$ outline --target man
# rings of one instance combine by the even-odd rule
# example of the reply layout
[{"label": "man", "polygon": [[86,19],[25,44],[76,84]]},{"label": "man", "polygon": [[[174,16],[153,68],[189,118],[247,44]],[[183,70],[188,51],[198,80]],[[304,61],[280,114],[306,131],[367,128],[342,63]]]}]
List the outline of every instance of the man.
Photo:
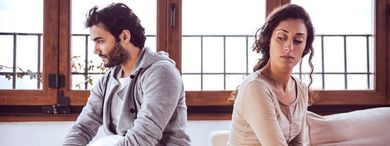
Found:
[{"label": "man", "polygon": [[81,113],[68,134],[63,145],[86,145],[96,134],[100,125],[103,125],[104,132],[108,135],[116,135],[123,136],[114,144],[118,146],[132,146],[139,145],[143,146],[166,145],[183,146],[190,145],[190,138],[185,132],[187,117],[183,84],[179,73],[175,66],[174,62],[166,56],[163,52],[157,53],[153,52],[148,48],[143,48],[146,38],[144,31],[137,16],[125,5],[121,3],[114,3],[100,10],[96,6],[89,11],[85,26],[90,29],[91,38],[95,43],[94,53],[98,54],[102,59],[105,66],[111,68],[98,82],[91,91],[88,101]]}]

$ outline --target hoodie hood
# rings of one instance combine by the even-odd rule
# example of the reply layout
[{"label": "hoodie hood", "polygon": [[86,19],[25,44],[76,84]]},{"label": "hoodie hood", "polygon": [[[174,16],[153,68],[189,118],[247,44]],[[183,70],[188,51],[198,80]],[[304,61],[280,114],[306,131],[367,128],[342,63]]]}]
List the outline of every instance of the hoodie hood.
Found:
[{"label": "hoodie hood", "polygon": [[169,58],[169,54],[163,51],[155,52],[151,51],[151,49],[147,47],[146,47],[142,49],[137,59],[135,66],[132,71],[132,75],[133,74],[142,68],[146,68],[157,62],[164,60],[165,60],[175,65],[175,62],[171,59]]}]

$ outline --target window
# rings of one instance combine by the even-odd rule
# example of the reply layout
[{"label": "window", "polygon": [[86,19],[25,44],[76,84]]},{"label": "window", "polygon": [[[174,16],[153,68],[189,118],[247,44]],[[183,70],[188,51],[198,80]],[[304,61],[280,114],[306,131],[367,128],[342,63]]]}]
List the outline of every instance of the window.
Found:
[{"label": "window", "polygon": [[[386,94],[386,82],[389,82],[386,78],[386,64],[380,63],[385,61],[389,56],[385,56],[386,44],[385,24],[382,20],[386,17],[384,12],[385,4],[383,1],[357,1],[345,0],[336,4],[329,1],[318,1],[314,2],[307,0],[292,0],[291,3],[295,3],[303,6],[311,16],[314,24],[317,36],[315,39],[314,46],[317,52],[314,59],[315,73],[313,86],[317,89],[320,95],[318,103],[320,105],[324,104],[353,105],[365,105],[386,104],[387,99]],[[328,11],[331,6],[332,11]],[[345,7],[349,7],[347,12]],[[353,3],[353,7],[349,6]]]},{"label": "window", "polygon": [[[252,68],[256,62],[259,55],[252,52],[251,46],[254,40],[254,34],[264,21],[265,17],[265,0],[251,0],[243,2],[228,0],[215,0],[211,1],[203,0],[190,0],[188,1],[183,1],[183,17],[182,22],[183,26],[182,45],[181,49],[182,55],[182,75],[185,87],[187,91],[187,99],[190,111],[196,113],[211,113],[216,111],[230,113],[231,104],[228,100],[231,91],[235,89],[246,75],[252,72]],[[218,115],[209,115],[214,119]],[[202,7],[201,11],[198,9]]]},{"label": "window", "polygon": [[[190,119],[230,119],[231,104],[228,100],[231,92],[240,82],[245,75],[252,72],[252,68],[259,55],[251,51],[254,32],[261,26],[266,15],[274,8],[290,2],[290,0],[252,0],[243,2],[227,1],[205,1],[158,0],[149,2],[137,1],[125,1],[139,16],[148,36],[146,45],[159,51],[167,51],[176,62],[177,67],[181,70],[186,89],[188,110]],[[12,7],[4,1],[0,2],[0,20],[6,19],[13,10],[28,9],[42,12],[43,15],[31,16],[36,18],[36,25],[38,31],[30,32],[23,31],[22,27],[12,30],[2,25],[16,26],[7,21],[1,21],[0,28],[0,42],[5,48],[0,55],[0,89],[0,121],[7,121],[14,120],[18,121],[29,120],[73,120],[86,102],[91,86],[101,75],[100,68],[96,68],[99,64],[93,64],[100,62],[92,52],[93,45],[83,25],[86,11],[92,6],[87,2],[56,0],[45,1],[35,0],[33,4],[42,3],[41,7]],[[336,3],[327,1],[319,1],[312,5],[309,0],[291,0],[291,3],[296,3],[305,7],[310,14],[314,23],[320,22],[319,26],[315,26],[317,36],[315,40],[316,53],[315,66],[316,70],[314,85],[318,90],[319,100],[313,109],[329,111],[328,107],[338,105],[343,108],[350,105],[367,106],[389,105],[390,88],[388,78],[390,74],[389,52],[388,48],[390,41],[386,6],[390,5],[388,1],[350,1]],[[328,3],[332,3],[337,14],[344,13],[347,6],[357,3],[362,3],[370,9],[362,14],[369,16],[364,18],[352,19],[365,24],[359,31],[346,32],[334,31],[322,31],[324,20],[333,21],[336,27],[345,28],[340,22],[348,19],[330,14],[329,10],[324,10],[320,13],[313,12],[313,8],[318,9]],[[59,106],[60,102],[67,103],[61,99],[69,99],[72,114],[67,114],[55,116],[43,114],[48,106]],[[16,77],[21,73],[15,66],[21,67],[24,71],[31,70],[21,79]],[[30,55],[33,59],[27,63],[21,63],[26,58],[19,50]],[[294,73],[305,80],[306,67],[301,74],[297,68]],[[49,78],[60,79],[66,79],[55,86],[49,85],[58,80],[49,80]],[[334,49],[340,49],[341,54],[334,54],[328,51]],[[325,67],[324,63],[335,63],[334,68]],[[29,42],[26,48],[19,45],[20,41]],[[40,80],[28,77],[35,74],[41,76]],[[360,54],[349,56],[352,51],[361,52]],[[107,5],[107,2],[99,2],[93,5]],[[92,63],[95,67],[93,71],[87,69]],[[26,2],[9,1],[13,3],[30,3]],[[362,9],[356,7],[351,13]],[[356,15],[347,13],[351,19]],[[329,47],[329,43],[338,45],[334,47]],[[324,44],[323,51],[318,51],[320,47]],[[241,12],[236,9],[246,7]],[[15,48],[14,40],[18,41]],[[355,64],[365,64],[360,67]],[[5,8],[12,11],[5,12]],[[7,79],[5,74],[12,78]]]},{"label": "window", "polygon": [[[374,59],[374,50],[375,42],[374,36],[375,26],[374,28],[375,5],[374,1],[343,1],[335,5],[326,1],[316,1],[316,2],[304,0],[294,0],[291,2],[304,6],[311,16],[317,36],[314,43],[315,53],[314,59],[315,72],[315,76],[313,88],[323,90],[374,90],[375,84]],[[346,12],[343,8],[353,2],[354,2],[354,6]],[[332,10],[327,13],[323,13],[328,7],[332,7]],[[332,21],[337,23],[327,23]],[[310,70],[303,68],[307,72]],[[348,21],[344,19],[348,17]]]},{"label": "window", "polygon": [[[0,58],[2,58],[0,62],[2,75],[0,78],[1,84],[0,85],[0,89],[23,89],[42,90],[42,83],[38,75],[42,72],[42,47],[43,17],[43,13],[33,13],[30,17],[39,21],[34,21],[31,27],[25,27],[26,20],[21,19],[25,16],[21,13],[17,13],[22,9],[26,9],[26,11],[30,11],[43,12],[43,0],[27,1],[28,4],[20,6],[18,1],[2,1],[0,5],[4,8],[0,10],[0,18],[3,23],[0,26],[0,41],[3,46],[3,53],[1,53]],[[38,3],[38,7],[27,7],[30,3]],[[31,78],[24,75],[28,72],[31,72]],[[28,61],[22,58],[29,58]],[[13,19],[18,18],[20,19]]]},{"label": "window", "polygon": [[[230,0],[220,0],[208,1],[194,0],[183,2],[183,20],[182,53],[182,71],[184,83],[188,91],[202,91],[225,90],[233,90],[238,85],[245,75],[252,71],[252,67],[256,61],[257,54],[251,53],[251,46],[254,40],[254,34],[264,21],[265,17],[265,0],[257,0],[245,1],[245,3]],[[215,11],[215,7],[219,5],[224,6]],[[231,11],[238,8],[241,11]],[[202,7],[202,11],[199,11],[198,7]],[[214,21],[217,17],[218,21]],[[244,15],[246,17],[239,17]]]},{"label": "window", "polygon": [[[0,41],[2,45],[2,49],[0,65],[0,103],[2,106],[7,105],[48,105],[53,104],[57,101],[53,97],[57,96],[57,88],[49,88],[47,77],[51,74],[57,74],[58,66],[56,55],[58,52],[54,49],[58,47],[57,39],[58,37],[58,26],[56,22],[58,19],[57,5],[57,1],[45,1],[41,0],[25,1],[20,1],[6,0],[1,2],[0,15],[1,22],[0,27]],[[25,13],[20,13],[21,11],[34,12],[38,12],[33,14],[29,15],[30,19],[26,19]],[[36,5],[36,7],[28,7],[32,4]],[[26,25],[32,26],[27,29]],[[11,107],[5,108],[11,110]],[[22,6],[20,3],[24,3]]]}]

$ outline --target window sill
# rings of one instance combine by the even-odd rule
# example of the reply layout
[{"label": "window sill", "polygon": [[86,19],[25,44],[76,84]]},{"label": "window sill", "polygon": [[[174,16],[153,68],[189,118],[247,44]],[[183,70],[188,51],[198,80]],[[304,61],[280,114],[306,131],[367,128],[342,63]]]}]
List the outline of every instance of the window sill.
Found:
[{"label": "window sill", "polygon": [[[29,112],[31,113],[24,112],[20,112],[20,111],[25,110],[35,111],[29,107],[24,109],[20,109],[19,112],[10,112],[5,112],[4,106],[0,106],[0,122],[21,122],[44,121],[75,121],[80,112],[82,107],[71,107],[73,112],[70,114],[44,114],[36,112]],[[231,120],[232,106],[188,106],[188,120]],[[348,112],[356,110],[361,110],[370,108],[385,107],[390,107],[390,105],[312,105],[308,110],[316,113],[322,115],[326,115],[339,113]],[[17,107],[22,108],[22,106]]]}]

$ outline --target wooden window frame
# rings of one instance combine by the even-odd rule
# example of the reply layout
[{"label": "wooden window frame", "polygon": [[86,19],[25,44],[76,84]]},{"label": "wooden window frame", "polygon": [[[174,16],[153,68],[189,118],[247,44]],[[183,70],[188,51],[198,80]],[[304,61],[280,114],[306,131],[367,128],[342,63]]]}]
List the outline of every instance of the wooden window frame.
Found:
[{"label": "wooden window frame", "polygon": [[43,14],[44,12],[43,19],[44,23],[43,36],[43,49],[42,47],[43,55],[43,64],[42,81],[43,83],[42,90],[17,90],[19,89],[11,90],[0,90],[0,105],[46,105],[55,104],[56,102],[57,89],[49,88],[48,83],[48,74],[58,74],[58,37],[59,37],[58,30],[59,27],[58,22],[58,17],[59,13],[57,9],[59,5],[57,0],[44,0],[43,3],[44,7]]},{"label": "wooden window frame", "polygon": [[[59,91],[63,91],[65,95],[70,98],[70,106],[75,109],[75,113],[62,115],[45,115],[39,114],[23,115],[14,115],[12,114],[0,115],[0,121],[52,121],[75,120],[79,112],[86,102],[89,95],[89,91],[80,91],[71,89],[71,79],[70,48],[71,32],[70,26],[71,14],[71,0],[44,0],[44,26],[43,65],[43,90],[38,91],[26,90],[0,90],[0,107],[17,106],[53,105],[56,104],[56,97]],[[390,60],[390,51],[388,51],[390,44],[390,0],[385,1],[377,0],[375,2],[375,29],[375,90],[331,91],[317,91],[319,94],[319,101],[313,107],[325,112],[335,107],[341,109],[332,112],[339,112],[344,109],[359,109],[364,108],[390,105]],[[171,58],[176,61],[176,65],[181,71],[182,18],[182,0],[157,0],[157,32],[156,37],[158,50],[168,52]],[[189,120],[229,120],[231,116],[232,103],[227,100],[230,97],[231,91],[186,91],[186,101],[188,106],[189,116]],[[65,87],[56,89],[52,89],[48,88],[47,74],[58,74],[65,74]],[[268,14],[275,8],[284,4],[290,3],[290,0],[266,0],[266,14]],[[175,22],[175,28],[170,26],[170,9],[172,4],[176,5]]]}]

